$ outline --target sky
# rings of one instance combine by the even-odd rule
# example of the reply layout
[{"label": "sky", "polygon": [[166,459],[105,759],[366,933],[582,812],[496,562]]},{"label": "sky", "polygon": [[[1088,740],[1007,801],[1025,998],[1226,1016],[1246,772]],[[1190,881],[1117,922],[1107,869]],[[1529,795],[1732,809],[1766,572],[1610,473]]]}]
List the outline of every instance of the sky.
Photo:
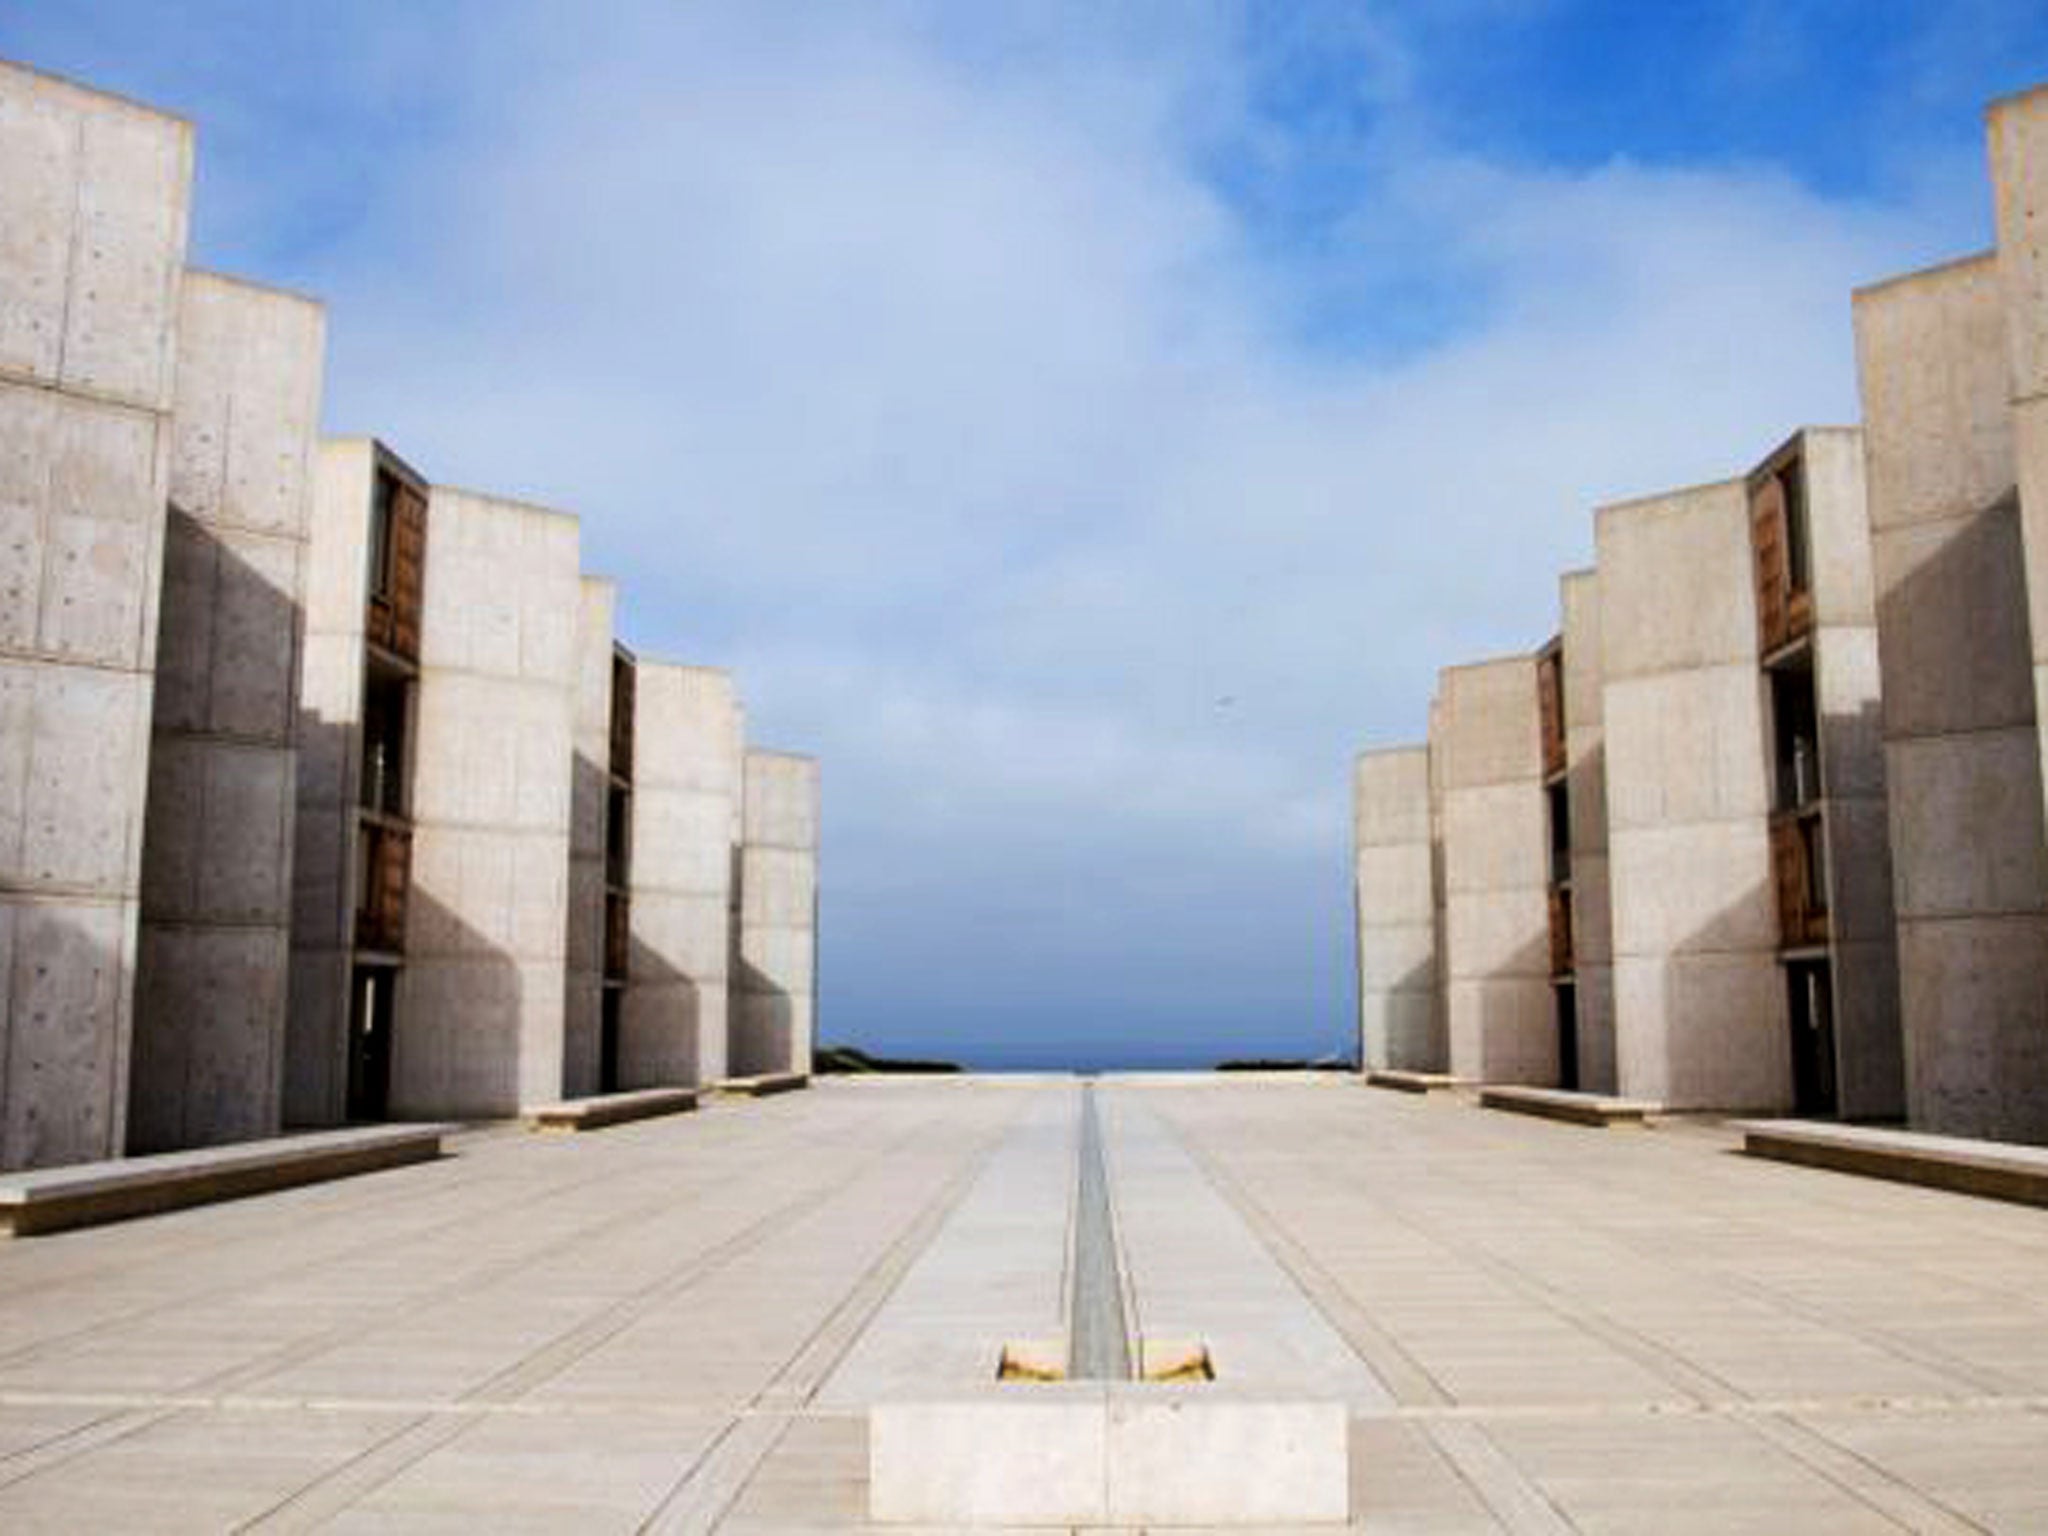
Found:
[{"label": "sky", "polygon": [[1743,472],[1800,425],[1855,420],[1850,288],[1989,244],[1982,105],[2048,77],[2048,9],[2035,0],[1291,0],[816,0],[183,0],[31,0],[0,7],[0,53],[183,113],[199,125],[194,262],[322,297],[329,306],[328,431],[379,435],[428,476],[580,513],[586,569],[620,579],[622,636],[642,654],[734,668],[755,743],[820,755],[824,787],[821,1037],[992,1067],[1164,1066],[1355,1051],[1347,776],[1356,750],[1421,740],[1438,667],[1536,647],[1557,627],[1557,574],[1590,562],[1594,505]]}]

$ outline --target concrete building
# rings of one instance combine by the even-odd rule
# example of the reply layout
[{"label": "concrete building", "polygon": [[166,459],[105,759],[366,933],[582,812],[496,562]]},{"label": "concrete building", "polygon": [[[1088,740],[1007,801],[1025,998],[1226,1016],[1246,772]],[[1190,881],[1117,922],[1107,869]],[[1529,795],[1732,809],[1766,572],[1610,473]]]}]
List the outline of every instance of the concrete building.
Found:
[{"label": "concrete building", "polygon": [[739,919],[735,932],[738,960],[731,974],[729,1069],[737,1075],[810,1071],[816,1026],[820,784],[816,759],[749,748],[743,758],[743,834],[739,866]]},{"label": "concrete building", "polygon": [[429,511],[427,483],[390,449],[369,439],[326,441],[319,446],[308,548],[300,719],[290,1001],[286,1036],[285,1119],[289,1125],[318,1126],[385,1118],[390,1111],[392,1043],[398,1032],[398,978],[405,959],[412,870],[414,749]]},{"label": "concrete building", "polygon": [[1870,540],[1860,431],[1809,428],[1793,436],[1747,477],[1753,575],[1770,736],[1770,841],[1779,953],[1787,990],[1793,1106],[1802,1113],[1865,1119],[1895,1118],[1904,1113],[1896,957]]},{"label": "concrete building", "polygon": [[311,301],[206,274],[187,273],[181,297],[169,512],[160,607],[127,1150],[145,1152],[273,1135],[280,1127],[289,959],[303,561],[324,360],[324,314]]},{"label": "concrete building", "polygon": [[721,670],[640,660],[637,666],[633,720],[629,944],[618,1053],[620,1087],[631,1088],[712,1082],[728,1074],[729,986],[744,774],[742,715],[731,677]]},{"label": "concrete building", "polygon": [[0,1166],[31,1167],[118,1155],[124,1147],[147,777],[178,326],[178,296],[188,218],[193,134],[180,120],[18,67],[0,64]]},{"label": "concrete building", "polygon": [[1997,255],[1985,255],[1861,290],[1854,305],[1872,531],[1908,1112],[1914,1126],[1955,1134],[2048,1142],[2048,841],[2044,841],[2040,726],[2016,458],[2008,324]]},{"label": "concrete building", "polygon": [[522,1105],[558,1099],[562,1085],[578,622],[582,604],[577,520],[559,512],[436,485],[429,495],[413,779],[412,875],[390,1053],[390,1112],[403,1117],[474,1117],[517,1113]]},{"label": "concrete building", "polygon": [[1440,998],[1430,754],[1428,747],[1396,747],[1360,754],[1353,776],[1354,882],[1360,1023],[1360,1061],[1364,1067],[1416,1071],[1443,1071],[1447,1058]]},{"label": "concrete building", "polygon": [[1596,572],[1570,572],[1559,582],[1562,625],[1558,639],[1555,712],[1561,739],[1554,742],[1546,727],[1546,782],[1553,850],[1553,888],[1563,899],[1552,906],[1554,984],[1570,993],[1556,997],[1562,1042],[1569,1018],[1571,1080],[1582,1090],[1612,1094],[1616,1086],[1612,944],[1601,678],[1599,586]]},{"label": "concrete building", "polygon": [[1601,508],[1596,517],[1613,930],[1617,1085],[1623,1095],[1686,1108],[1781,1110],[1792,1104],[1785,982],[1777,967],[1778,931],[1770,861],[1766,696],[1761,675],[1747,488],[1737,480]]},{"label": "concrete building", "polygon": [[1440,675],[1441,729],[1431,748],[1443,758],[1442,844],[1446,910],[1444,932],[1448,1066],[1452,1074],[1486,1082],[1554,1086],[1559,1080],[1560,1044],[1551,981],[1549,853],[1537,658],[1523,655],[1448,669]]}]

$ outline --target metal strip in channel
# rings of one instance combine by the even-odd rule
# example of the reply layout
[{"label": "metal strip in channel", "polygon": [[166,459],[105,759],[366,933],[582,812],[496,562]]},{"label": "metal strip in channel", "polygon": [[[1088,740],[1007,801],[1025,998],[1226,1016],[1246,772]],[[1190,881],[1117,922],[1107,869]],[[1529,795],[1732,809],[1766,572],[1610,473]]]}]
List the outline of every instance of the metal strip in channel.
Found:
[{"label": "metal strip in channel", "polygon": [[1129,1380],[1133,1377],[1131,1348],[1127,1332],[1123,1289],[1094,1086],[1084,1086],[1069,1327],[1069,1378],[1080,1380]]}]

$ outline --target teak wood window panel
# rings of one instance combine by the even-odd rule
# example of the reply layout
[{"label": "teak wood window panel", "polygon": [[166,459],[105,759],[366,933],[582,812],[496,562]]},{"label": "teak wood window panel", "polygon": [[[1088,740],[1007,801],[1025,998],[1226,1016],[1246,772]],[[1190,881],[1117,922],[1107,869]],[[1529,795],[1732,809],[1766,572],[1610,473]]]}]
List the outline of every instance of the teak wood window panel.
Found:
[{"label": "teak wood window panel", "polygon": [[1750,515],[1760,650],[1768,655],[1811,633],[1813,624],[1808,522],[1802,461],[1792,456],[1763,473],[1751,484]]},{"label": "teak wood window panel", "polygon": [[1554,977],[1570,976],[1575,972],[1575,952],[1571,890],[1567,887],[1554,887],[1548,893],[1548,925],[1550,974]]},{"label": "teak wood window panel", "polygon": [[426,497],[419,489],[386,470],[377,471],[369,546],[369,587],[365,618],[365,633],[369,642],[409,662],[418,662],[425,551]]},{"label": "teak wood window panel", "polygon": [[1774,815],[1770,823],[1770,854],[1779,915],[1782,948],[1799,948],[1827,943],[1831,936],[1826,879],[1825,821],[1820,806],[1811,806]]},{"label": "teak wood window panel", "polygon": [[1560,648],[1554,643],[1537,656],[1537,678],[1541,744],[1542,775],[1547,779],[1563,773],[1567,767],[1565,735],[1562,656]]},{"label": "teak wood window panel", "polygon": [[358,851],[360,877],[355,917],[355,946],[360,949],[391,954],[403,952],[410,873],[411,831],[365,814],[360,820]]}]

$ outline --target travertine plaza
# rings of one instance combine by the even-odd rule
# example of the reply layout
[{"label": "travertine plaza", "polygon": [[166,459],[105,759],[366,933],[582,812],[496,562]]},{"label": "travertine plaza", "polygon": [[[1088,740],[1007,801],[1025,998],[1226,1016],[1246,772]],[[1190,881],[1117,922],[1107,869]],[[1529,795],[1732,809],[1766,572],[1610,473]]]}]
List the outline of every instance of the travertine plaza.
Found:
[{"label": "travertine plaza", "polygon": [[752,745],[733,676],[644,654],[620,639],[616,585],[586,570],[575,516],[434,479],[381,439],[320,436],[327,316],[317,302],[186,266],[194,130],[166,114],[0,64],[0,1263],[0,1531],[726,1530],[2036,1531],[2048,1526],[2048,1150],[2043,1077],[2048,549],[2048,93],[1993,108],[1999,251],[1857,295],[1863,426],[1799,430],[1723,481],[1598,509],[1594,567],[1561,578],[1558,632],[1531,651],[1442,672],[1426,744],[1368,752],[1355,775],[1360,1073],[809,1078],[818,1016],[819,765]]}]

